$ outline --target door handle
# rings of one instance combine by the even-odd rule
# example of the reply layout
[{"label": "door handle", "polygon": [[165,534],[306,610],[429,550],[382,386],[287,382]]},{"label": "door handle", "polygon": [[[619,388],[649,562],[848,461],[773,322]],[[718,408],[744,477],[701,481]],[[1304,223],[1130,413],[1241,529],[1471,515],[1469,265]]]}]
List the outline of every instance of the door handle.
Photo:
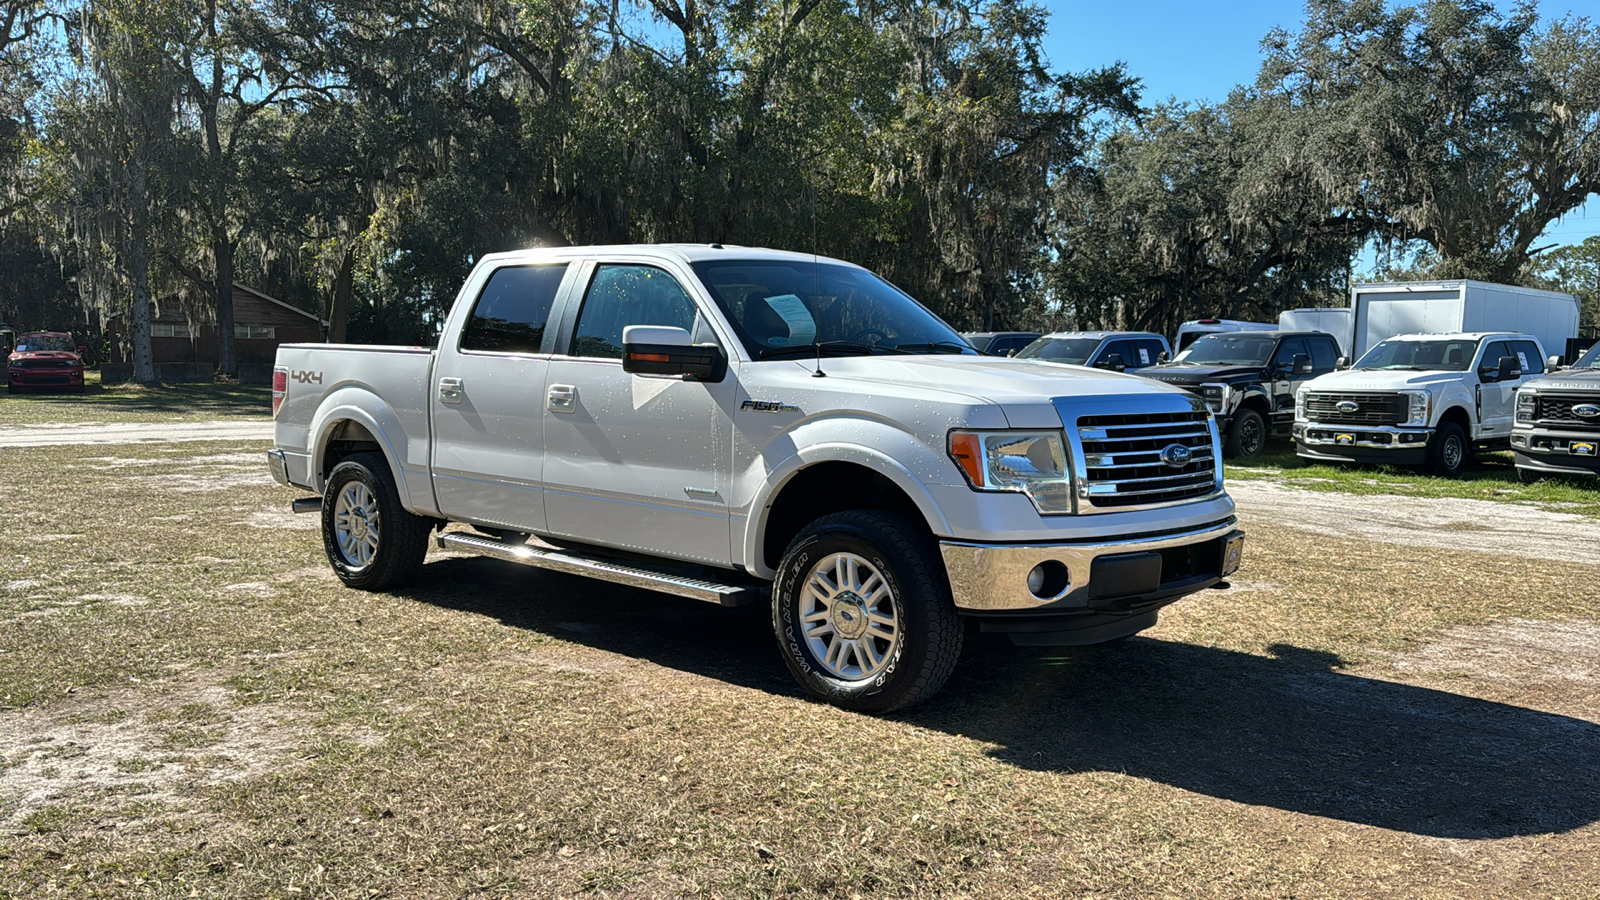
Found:
[{"label": "door handle", "polygon": [[438,395],[441,402],[454,404],[461,402],[464,389],[464,384],[462,378],[446,377],[439,380],[438,389]]},{"label": "door handle", "polygon": [[556,384],[549,387],[547,397],[548,408],[553,412],[562,413],[570,413],[575,411],[575,405],[577,397],[577,390],[575,386],[571,385]]}]

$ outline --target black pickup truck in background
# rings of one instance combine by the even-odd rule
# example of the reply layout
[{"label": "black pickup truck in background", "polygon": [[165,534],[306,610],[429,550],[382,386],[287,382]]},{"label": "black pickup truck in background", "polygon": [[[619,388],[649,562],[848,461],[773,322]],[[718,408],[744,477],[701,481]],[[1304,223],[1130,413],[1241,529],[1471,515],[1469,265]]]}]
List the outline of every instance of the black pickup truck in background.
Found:
[{"label": "black pickup truck in background", "polygon": [[1260,455],[1270,436],[1289,436],[1293,426],[1296,389],[1308,379],[1333,371],[1340,355],[1335,337],[1319,332],[1250,331],[1212,334],[1197,339],[1167,363],[1137,370],[1132,373],[1185,388],[1203,396],[1215,415],[1227,458],[1249,459]]}]

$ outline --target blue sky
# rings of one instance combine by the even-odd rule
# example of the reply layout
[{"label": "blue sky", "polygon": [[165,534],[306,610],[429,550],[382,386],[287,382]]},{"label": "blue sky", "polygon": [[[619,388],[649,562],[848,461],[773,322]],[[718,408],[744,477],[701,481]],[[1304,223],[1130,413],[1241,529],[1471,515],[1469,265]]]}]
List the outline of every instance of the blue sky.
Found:
[{"label": "blue sky", "polygon": [[[1253,81],[1261,62],[1260,41],[1274,26],[1296,31],[1304,13],[1300,0],[1211,0],[1041,0],[1052,16],[1045,48],[1055,69],[1066,73],[1125,61],[1131,74],[1143,80],[1146,106],[1168,99],[1222,101],[1236,84]],[[1552,226],[1545,236],[1554,243],[1576,243],[1600,232],[1600,201],[1599,197]],[[1600,19],[1600,0],[1547,0],[1539,5],[1542,16],[1557,17],[1568,12]],[[1498,0],[1497,6],[1508,10],[1512,3]]]}]

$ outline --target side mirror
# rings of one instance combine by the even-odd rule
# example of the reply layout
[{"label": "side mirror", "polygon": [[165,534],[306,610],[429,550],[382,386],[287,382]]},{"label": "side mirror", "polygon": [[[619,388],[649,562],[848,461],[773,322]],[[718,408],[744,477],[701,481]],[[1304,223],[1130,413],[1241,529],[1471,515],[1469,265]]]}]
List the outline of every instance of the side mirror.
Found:
[{"label": "side mirror", "polygon": [[683,328],[664,326],[625,326],[623,333],[623,370],[632,374],[679,376],[692,380],[720,381],[726,369],[726,358],[716,344],[692,344],[690,334]]},{"label": "side mirror", "polygon": [[1547,365],[1550,370],[1555,370],[1563,368],[1562,358],[1557,355],[1551,355],[1547,361]]},{"label": "side mirror", "polygon": [[1349,358],[1341,356],[1336,359],[1335,368],[1337,370],[1344,370],[1349,368],[1351,364]]},{"label": "side mirror", "polygon": [[1521,377],[1520,362],[1515,356],[1504,356],[1499,358],[1497,370],[1498,380],[1512,380]]},{"label": "side mirror", "polygon": [[1306,354],[1295,354],[1292,359],[1292,372],[1296,375],[1307,375],[1311,374],[1313,370],[1310,356]]},{"label": "side mirror", "polygon": [[1166,351],[1161,351],[1157,354],[1156,361],[1159,365],[1170,361],[1170,354]]},{"label": "side mirror", "polygon": [[1126,367],[1121,355],[1117,353],[1111,353],[1102,358],[1094,367],[1107,369],[1119,372],[1125,371]]}]

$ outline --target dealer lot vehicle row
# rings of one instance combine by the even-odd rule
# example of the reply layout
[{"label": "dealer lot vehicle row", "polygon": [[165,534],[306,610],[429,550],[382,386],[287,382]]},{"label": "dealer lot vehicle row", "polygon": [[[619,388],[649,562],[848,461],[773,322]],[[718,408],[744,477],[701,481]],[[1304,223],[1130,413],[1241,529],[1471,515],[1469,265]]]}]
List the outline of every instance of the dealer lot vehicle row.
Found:
[{"label": "dealer lot vehicle row", "polygon": [[325,550],[336,573],[352,587],[374,590],[403,586],[421,564],[431,532],[448,522],[468,523],[480,533],[441,532],[444,547],[725,604],[770,602],[774,637],[793,676],[813,697],[871,713],[901,708],[934,693],[950,675],[968,628],[1005,634],[1018,644],[1086,644],[1126,637],[1154,624],[1160,607],[1223,581],[1239,565],[1244,538],[1223,485],[1217,422],[1201,396],[1116,372],[982,356],[917,301],[856,265],[799,254],[709,244],[533,250],[484,257],[465,283],[434,348],[284,345],[274,376],[275,447],[268,460],[276,480],[319,494],[295,505],[321,511]]}]

